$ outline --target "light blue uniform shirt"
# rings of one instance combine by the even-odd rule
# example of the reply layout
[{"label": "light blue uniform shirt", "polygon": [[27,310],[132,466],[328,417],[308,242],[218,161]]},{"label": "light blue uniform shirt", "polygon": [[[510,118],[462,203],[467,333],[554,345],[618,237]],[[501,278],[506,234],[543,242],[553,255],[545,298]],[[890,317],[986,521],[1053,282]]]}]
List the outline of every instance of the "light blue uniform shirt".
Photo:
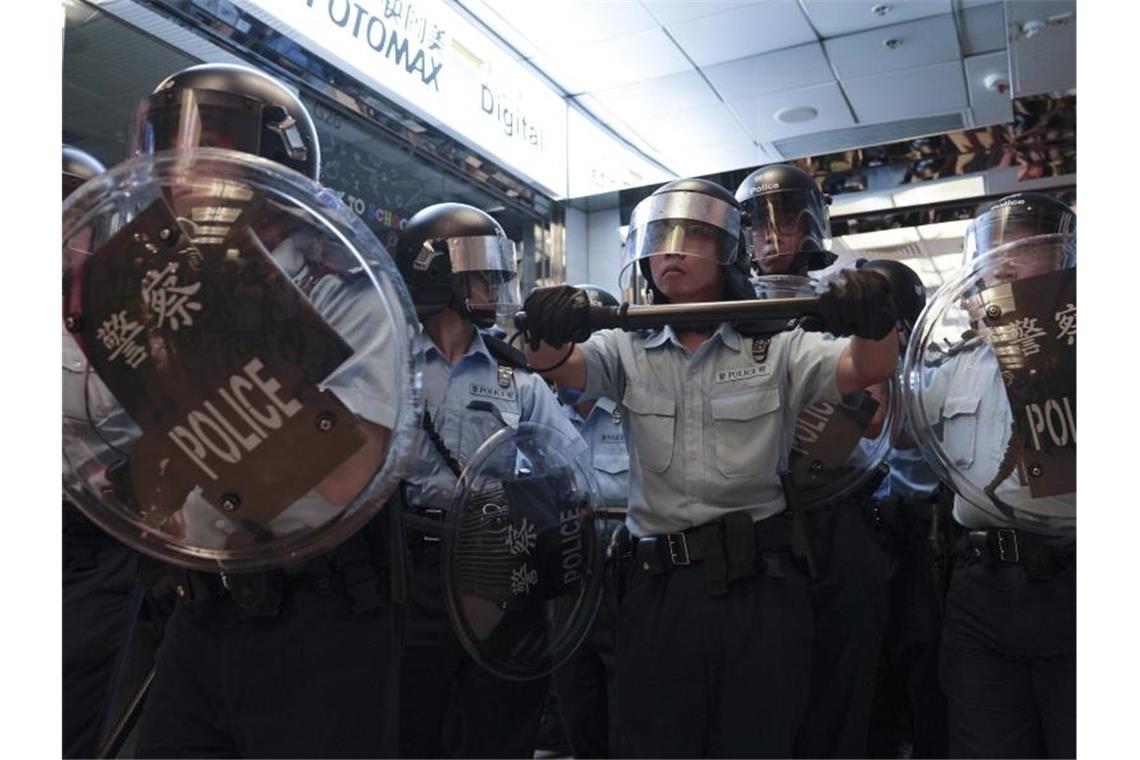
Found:
[{"label": "light blue uniform shirt", "polygon": [[938,488],[940,481],[937,475],[917,448],[909,449],[894,448],[888,453],[886,461],[890,468],[890,472],[874,495],[875,499],[884,500],[894,497],[910,501],[931,497]]},{"label": "light blue uniform shirt", "polygon": [[1020,482],[1017,468],[994,489],[995,495],[1014,510],[1012,517],[1003,513],[981,490],[996,477],[1011,438],[1013,417],[997,359],[991,348],[985,343],[953,356],[943,364],[927,370],[927,384],[923,395],[927,422],[937,431],[941,425],[941,442],[957,490],[965,489],[976,496],[972,501],[955,496],[954,518],[966,528],[1009,527],[1040,533],[1067,536],[1076,533],[1076,494],[1033,499],[1028,487]]},{"label": "light blue uniform shirt", "polygon": [[784,511],[786,503],[777,473],[785,469],[797,418],[803,407],[823,401],[838,401],[837,363],[848,341],[797,329],[765,339],[744,338],[726,322],[690,356],[671,327],[645,335],[614,330],[600,331],[581,347],[588,369],[583,399],[607,397],[621,403],[630,457],[629,530],[639,536],[682,531],[743,509],[757,521]]},{"label": "light blue uniform shirt", "polygon": [[[507,426],[515,427],[520,422],[538,423],[553,428],[581,446],[582,450],[568,455],[580,454],[584,448],[579,435],[560,409],[554,394],[539,375],[521,370],[514,370],[504,388],[499,381],[499,363],[487,348],[482,336],[476,331],[470,346],[455,366],[451,365],[426,332],[417,335],[414,350],[422,360],[423,383],[422,398],[436,430],[453,456],[464,466],[487,439]],[[406,475],[408,505],[418,507],[449,508],[457,479],[423,429],[415,434]],[[472,405],[491,404],[495,412],[473,409]]]},{"label": "light blue uniform shirt", "polygon": [[585,420],[573,405],[566,404],[562,407],[566,416],[578,431],[590,450],[590,458],[600,491],[602,506],[622,508],[627,507],[629,482],[629,458],[622,416],[614,402],[607,398],[599,398]]}]

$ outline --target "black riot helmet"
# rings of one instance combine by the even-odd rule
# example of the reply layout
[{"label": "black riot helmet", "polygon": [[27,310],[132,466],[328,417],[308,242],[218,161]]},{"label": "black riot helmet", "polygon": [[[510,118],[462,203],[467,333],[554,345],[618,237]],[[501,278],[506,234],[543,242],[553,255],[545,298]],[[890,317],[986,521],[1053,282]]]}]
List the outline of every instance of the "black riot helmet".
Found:
[{"label": "black riot helmet", "polygon": [[809,271],[826,268],[838,258],[824,246],[831,236],[828,209],[830,198],[823,193],[810,175],[797,167],[785,163],[758,168],[748,176],[737,189],[735,197],[741,205],[746,250],[761,274],[804,274]]},{"label": "black riot helmet", "polygon": [[89,154],[77,148],[64,144],[62,148],[62,196],[65,200],[72,192],[89,179],[105,171],[104,165]]},{"label": "black riot helmet", "polygon": [[1061,236],[1067,239],[1076,239],[1076,215],[1068,205],[1050,196],[1040,193],[1024,192],[1007,196],[994,203],[977,216],[967,229],[964,243],[965,251],[965,264],[969,265],[974,259],[1006,244],[1031,237],[1052,236]]},{"label": "black riot helmet", "polygon": [[747,258],[740,252],[740,206],[728,191],[716,183],[704,179],[690,178],[667,183],[637,204],[631,215],[621,276],[622,288],[629,285],[635,264],[645,279],[656,303],[668,303],[668,299],[653,280],[649,261],[654,256],[674,254],[714,257],[724,273],[724,298],[732,300],[752,299],[755,293],[747,281],[750,269]]},{"label": "black riot helmet", "polygon": [[230,64],[201,64],[184,69],[166,78],[138,105],[128,140],[129,154],[148,154],[171,149],[224,148],[259,156],[303,173],[313,180],[319,180],[320,154],[317,132],[312,118],[297,96],[278,81],[252,68]]},{"label": "black riot helmet", "polygon": [[493,324],[497,315],[510,316],[521,306],[514,245],[494,218],[478,208],[458,203],[440,203],[420,210],[407,223],[398,242],[396,260],[398,268],[408,287],[418,315],[422,318],[451,308],[478,326],[486,328]]}]

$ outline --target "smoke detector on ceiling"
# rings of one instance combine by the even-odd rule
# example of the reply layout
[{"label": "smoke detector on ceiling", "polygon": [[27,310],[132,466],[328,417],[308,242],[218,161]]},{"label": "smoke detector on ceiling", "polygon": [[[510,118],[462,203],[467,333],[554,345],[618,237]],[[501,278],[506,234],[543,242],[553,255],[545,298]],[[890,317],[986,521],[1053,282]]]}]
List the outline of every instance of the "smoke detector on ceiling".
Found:
[{"label": "smoke detector on ceiling", "polygon": [[1010,85],[1008,78],[1004,73],[989,73],[984,79],[984,85],[988,91],[1003,95],[1009,91]]}]

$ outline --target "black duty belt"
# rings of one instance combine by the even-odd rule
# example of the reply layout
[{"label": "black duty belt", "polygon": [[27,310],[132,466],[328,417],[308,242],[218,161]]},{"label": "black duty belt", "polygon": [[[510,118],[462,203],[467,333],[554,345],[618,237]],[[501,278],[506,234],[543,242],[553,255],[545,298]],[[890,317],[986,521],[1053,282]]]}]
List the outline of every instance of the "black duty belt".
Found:
[{"label": "black duty belt", "polygon": [[779,515],[756,522],[746,513],[738,512],[682,532],[631,538],[631,557],[634,567],[657,574],[695,565],[703,565],[711,594],[718,595],[725,593],[730,582],[763,573],[770,577],[784,577],[781,551],[790,545],[791,531],[790,518],[786,515]]},{"label": "black duty belt", "polygon": [[446,514],[444,509],[431,507],[411,507],[405,512],[404,519],[405,529],[409,542],[415,545],[439,545],[442,539],[443,523]]},{"label": "black duty belt", "polygon": [[968,561],[982,560],[992,564],[1021,565],[1030,579],[1052,577],[1060,563],[1076,557],[1076,540],[1060,541],[1055,538],[1010,528],[991,528],[966,532],[958,542],[958,554]]}]

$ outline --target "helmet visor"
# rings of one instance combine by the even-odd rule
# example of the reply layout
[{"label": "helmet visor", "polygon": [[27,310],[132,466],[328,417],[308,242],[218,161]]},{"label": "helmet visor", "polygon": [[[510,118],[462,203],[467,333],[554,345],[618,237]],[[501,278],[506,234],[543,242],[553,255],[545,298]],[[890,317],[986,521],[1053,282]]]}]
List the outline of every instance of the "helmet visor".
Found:
[{"label": "helmet visor", "polygon": [[494,236],[479,236],[446,239],[453,275],[453,286],[456,296],[472,313],[510,316],[517,312],[521,305],[514,243],[506,237]]},{"label": "helmet visor", "polygon": [[150,154],[167,150],[181,150],[205,147],[228,149],[260,156],[262,125],[262,103],[233,94],[214,90],[181,89],[158,93],[144,98],[137,107],[128,139],[129,155]]},{"label": "helmet visor", "polygon": [[1076,235],[1076,215],[1069,208],[1036,200],[1019,198],[1007,203],[1002,203],[986,212],[973,221],[967,230],[964,244],[966,264],[1004,245],[1026,238],[1049,235]]},{"label": "helmet visor", "polygon": [[748,254],[763,274],[781,274],[790,272],[799,253],[825,250],[825,241],[829,236],[829,221],[827,211],[817,193],[797,189],[770,192],[750,198],[744,204],[750,228],[745,233],[745,244]]}]

